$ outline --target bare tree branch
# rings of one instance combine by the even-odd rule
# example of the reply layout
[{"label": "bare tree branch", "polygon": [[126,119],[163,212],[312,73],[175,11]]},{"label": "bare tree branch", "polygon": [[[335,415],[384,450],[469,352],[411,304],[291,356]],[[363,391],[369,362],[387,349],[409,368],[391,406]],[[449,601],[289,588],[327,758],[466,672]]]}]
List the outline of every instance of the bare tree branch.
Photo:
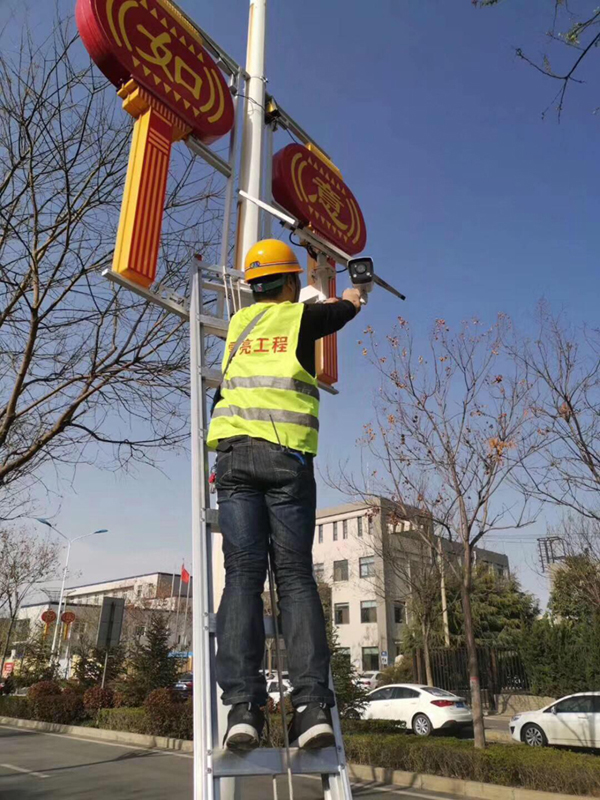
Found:
[{"label": "bare tree branch", "polygon": [[[113,87],[107,85],[89,61],[79,63],[71,22],[60,22],[41,45],[25,30],[18,60],[0,53],[0,346],[0,486],[22,489],[38,481],[41,466],[88,463],[114,468],[140,463],[156,464],[160,449],[181,447],[187,438],[188,325],[124,290],[112,288],[99,273],[111,264],[131,137],[131,120],[120,108]],[[222,217],[222,184],[181,146],[174,149],[166,205],[160,256],[162,280],[181,296],[187,293],[188,264],[195,251],[211,259],[219,238],[219,222]]]}]

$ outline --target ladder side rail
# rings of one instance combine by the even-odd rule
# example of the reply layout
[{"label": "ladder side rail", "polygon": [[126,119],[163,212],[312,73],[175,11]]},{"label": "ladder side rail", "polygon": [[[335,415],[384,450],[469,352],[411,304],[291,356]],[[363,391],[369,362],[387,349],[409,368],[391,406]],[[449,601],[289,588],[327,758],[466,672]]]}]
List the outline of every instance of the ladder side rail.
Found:
[{"label": "ladder side rail", "polygon": [[206,508],[209,504],[206,441],[205,437],[206,423],[205,389],[202,374],[204,355],[204,334],[202,322],[202,302],[201,271],[198,265],[193,262],[190,272],[190,372],[191,394],[191,466],[193,581],[193,679],[195,690],[193,694],[194,758],[194,800],[215,800],[214,785],[212,774],[212,752],[214,748],[214,704],[212,696],[215,692],[210,678],[214,673],[214,657],[211,653],[210,616],[212,605],[210,568],[208,559],[210,554],[210,526],[207,522]]}]

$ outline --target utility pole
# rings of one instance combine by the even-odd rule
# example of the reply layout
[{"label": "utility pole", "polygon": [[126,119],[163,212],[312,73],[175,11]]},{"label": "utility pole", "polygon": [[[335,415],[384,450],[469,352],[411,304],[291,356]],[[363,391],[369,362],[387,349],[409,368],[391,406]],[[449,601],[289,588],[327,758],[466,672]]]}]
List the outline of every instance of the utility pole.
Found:
[{"label": "utility pole", "polygon": [[[243,132],[240,171],[240,188],[255,198],[261,198],[261,175],[262,175],[266,88],[265,67],[266,19],[267,0],[250,0],[246,69],[249,76],[246,86],[246,94],[243,121]],[[259,238],[260,228],[260,209],[253,203],[243,198],[239,210],[236,249],[236,267],[240,270],[246,253]]]}]

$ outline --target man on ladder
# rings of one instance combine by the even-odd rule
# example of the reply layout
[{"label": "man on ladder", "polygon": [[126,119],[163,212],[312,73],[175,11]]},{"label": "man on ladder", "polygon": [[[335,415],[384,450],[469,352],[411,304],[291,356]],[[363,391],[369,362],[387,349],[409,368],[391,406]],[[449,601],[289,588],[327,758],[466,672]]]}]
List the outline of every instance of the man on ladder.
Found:
[{"label": "man on ladder", "polygon": [[223,363],[223,380],[216,399],[208,435],[208,447],[217,450],[216,479],[226,575],[225,586],[217,617],[217,680],[223,692],[223,702],[230,707],[225,744],[230,749],[250,749],[259,746],[264,720],[261,708],[267,704],[266,680],[260,670],[265,643],[262,596],[270,558],[274,570],[284,637],[288,654],[294,713],[288,736],[292,746],[314,749],[334,745],[330,708],[335,701],[329,686],[329,655],[323,611],[312,571],[312,549],[316,511],[316,487],[312,462],[317,452],[319,398],[315,365],[315,341],[339,330],[360,311],[360,293],[356,288],[344,291],[342,300],[332,299],[323,304],[305,306],[299,303],[301,266],[289,245],[269,238],[251,247],[245,259],[245,278],[252,288],[254,304],[237,312],[230,323]]}]

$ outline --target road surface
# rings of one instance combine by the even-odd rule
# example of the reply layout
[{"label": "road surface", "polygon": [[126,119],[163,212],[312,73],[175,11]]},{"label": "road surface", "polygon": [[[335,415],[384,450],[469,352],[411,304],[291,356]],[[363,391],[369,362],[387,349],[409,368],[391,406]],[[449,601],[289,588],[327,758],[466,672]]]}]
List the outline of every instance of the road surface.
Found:
[{"label": "road surface", "polygon": [[[192,800],[192,760],[190,755],[91,741],[68,736],[27,731],[0,725],[0,800],[122,800]],[[452,800],[455,796],[386,787],[379,788],[368,785],[358,785],[353,788],[354,798],[362,800],[397,800],[402,797],[412,800]],[[316,800],[323,797],[320,780],[313,778],[294,778],[294,800]],[[271,780],[252,779],[243,792],[244,800],[269,800],[272,796]],[[288,800],[286,781],[281,779],[278,786],[278,800]]]}]

